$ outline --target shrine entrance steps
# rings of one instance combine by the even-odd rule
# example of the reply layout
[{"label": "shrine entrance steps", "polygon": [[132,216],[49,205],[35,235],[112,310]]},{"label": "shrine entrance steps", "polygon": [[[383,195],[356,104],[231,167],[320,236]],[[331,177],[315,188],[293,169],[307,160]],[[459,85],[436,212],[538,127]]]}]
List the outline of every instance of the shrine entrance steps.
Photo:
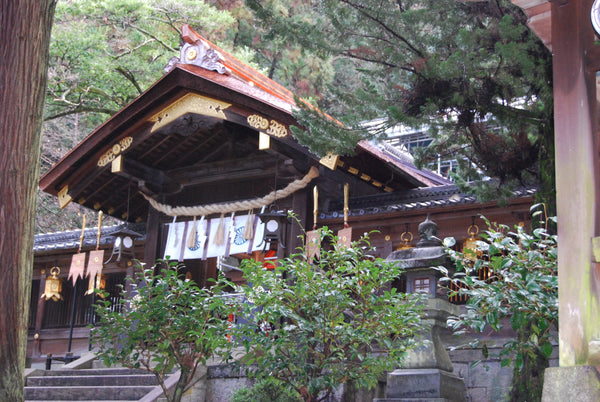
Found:
[{"label": "shrine entrance steps", "polygon": [[160,387],[154,375],[141,370],[134,370],[123,368],[96,368],[94,369],[75,369],[39,370],[27,377],[24,395],[25,402],[42,401],[93,401],[97,402],[104,401],[138,401],[150,393]]}]

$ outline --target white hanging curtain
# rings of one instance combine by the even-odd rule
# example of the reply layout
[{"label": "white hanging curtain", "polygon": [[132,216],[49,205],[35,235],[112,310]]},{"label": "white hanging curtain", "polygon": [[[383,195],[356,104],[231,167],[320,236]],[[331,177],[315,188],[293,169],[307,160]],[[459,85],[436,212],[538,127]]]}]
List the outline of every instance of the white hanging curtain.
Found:
[{"label": "white hanging curtain", "polygon": [[[216,246],[212,240],[216,235],[219,224],[221,218],[207,219],[202,219],[196,222],[195,231],[192,231],[193,221],[186,221],[170,223],[164,256],[181,261],[185,259],[205,259],[220,256],[227,256],[240,253],[250,253],[263,247],[262,240],[264,232],[264,226],[257,215],[252,216],[244,215],[235,215],[233,219],[229,216],[224,217],[225,235],[225,242]],[[250,222],[253,226],[253,236],[250,240],[243,237],[247,226]],[[195,233],[195,239],[187,238]]]}]

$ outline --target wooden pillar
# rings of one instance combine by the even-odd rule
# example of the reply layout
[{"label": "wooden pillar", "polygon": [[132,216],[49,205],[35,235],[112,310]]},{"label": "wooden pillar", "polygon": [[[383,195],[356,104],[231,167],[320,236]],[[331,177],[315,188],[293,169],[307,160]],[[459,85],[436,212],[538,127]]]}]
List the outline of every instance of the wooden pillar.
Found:
[{"label": "wooden pillar", "polygon": [[592,238],[599,235],[600,180],[596,90],[596,71],[598,67],[590,66],[588,55],[593,52],[594,33],[590,20],[591,0],[563,0],[552,3],[552,36],[553,58],[557,203],[558,220],[559,320],[559,336],[560,366],[586,365],[589,361],[588,343],[595,338],[600,338],[600,282],[592,263]]},{"label": "wooden pillar", "polygon": [[39,289],[37,297],[37,307],[35,321],[34,338],[33,357],[41,357],[41,341],[39,338],[39,334],[42,328],[43,321],[46,301],[42,297],[45,291],[45,284],[47,275],[45,270],[41,270],[40,282]]},{"label": "wooden pillar", "polygon": [[288,230],[288,237],[286,240],[287,251],[288,255],[297,251],[296,248],[302,246],[302,241],[299,237],[302,233],[303,227],[306,231],[307,220],[308,222],[307,213],[308,210],[307,205],[307,189],[312,190],[312,185],[309,186],[292,194],[292,209],[297,218],[300,223],[293,221],[291,224],[290,230]]},{"label": "wooden pillar", "polygon": [[150,206],[149,208],[146,226],[146,238],[143,261],[145,262],[147,267],[152,267],[155,263],[158,256],[160,237],[160,212]]}]

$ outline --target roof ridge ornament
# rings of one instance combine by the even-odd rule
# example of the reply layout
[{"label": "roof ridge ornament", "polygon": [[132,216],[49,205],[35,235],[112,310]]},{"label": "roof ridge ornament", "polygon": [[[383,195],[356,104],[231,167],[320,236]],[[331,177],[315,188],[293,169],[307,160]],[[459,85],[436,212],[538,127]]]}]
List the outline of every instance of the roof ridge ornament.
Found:
[{"label": "roof ridge ornament", "polygon": [[221,74],[225,74],[228,70],[221,62],[221,56],[216,50],[212,48],[186,24],[182,30],[182,37],[186,43],[182,46],[179,58],[175,57],[171,58],[164,70],[167,72],[171,71],[177,63],[192,65],[215,71]]}]

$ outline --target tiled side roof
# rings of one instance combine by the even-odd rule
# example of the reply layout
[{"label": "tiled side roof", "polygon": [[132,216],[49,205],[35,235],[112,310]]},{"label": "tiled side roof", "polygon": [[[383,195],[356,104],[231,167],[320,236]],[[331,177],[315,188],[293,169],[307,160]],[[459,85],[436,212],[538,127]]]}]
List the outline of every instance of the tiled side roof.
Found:
[{"label": "tiled side roof", "polygon": [[431,186],[442,186],[452,184],[451,181],[433,172],[424,169],[420,169],[415,166],[412,159],[408,154],[404,155],[403,152],[389,144],[384,142],[368,141],[360,141],[358,147],[363,149],[380,159],[403,170],[406,174],[411,176],[423,184]]},{"label": "tiled side roof", "polygon": [[[405,211],[441,207],[450,205],[473,204],[478,202],[475,196],[466,194],[460,191],[456,185],[445,185],[436,187],[422,188],[379,195],[354,198],[349,200],[350,216],[372,215],[400,211]],[[325,211],[320,214],[320,219],[334,219],[343,216],[343,205],[339,202],[333,202],[330,207],[330,211]],[[514,191],[514,197],[517,198],[535,195],[536,188],[522,188]]]},{"label": "tiled side roof", "polygon": [[[78,248],[81,234],[81,230],[68,231],[34,235],[34,253],[40,253],[54,251],[69,250]],[[100,246],[107,245],[111,245],[114,241],[114,234],[127,226],[123,224],[102,228],[100,242]],[[90,228],[85,230],[83,244],[82,248],[88,249],[96,246],[97,236],[97,228]],[[134,225],[130,224],[127,228],[141,234],[145,235],[145,224],[138,224]]]}]

